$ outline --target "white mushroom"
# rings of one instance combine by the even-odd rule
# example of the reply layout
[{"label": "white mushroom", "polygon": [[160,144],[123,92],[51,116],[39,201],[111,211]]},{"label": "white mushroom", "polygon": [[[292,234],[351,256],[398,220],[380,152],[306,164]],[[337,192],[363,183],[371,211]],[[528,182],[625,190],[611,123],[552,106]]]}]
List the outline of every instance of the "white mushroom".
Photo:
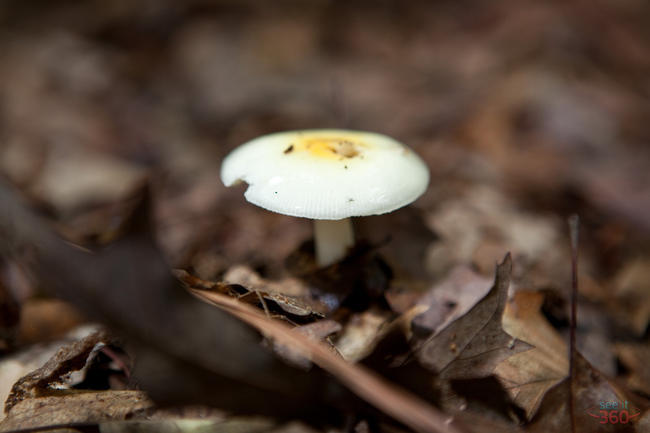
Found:
[{"label": "white mushroom", "polygon": [[387,213],[411,203],[425,191],[429,180],[429,172],[424,162],[411,150],[400,142],[381,134],[346,130],[327,129],[284,132],[259,137],[236,148],[222,161],[221,178],[226,187],[245,181],[249,186],[244,195],[248,201],[261,207],[282,214],[313,219],[316,260],[319,266],[326,266],[343,258],[354,242],[353,232],[350,217]]}]

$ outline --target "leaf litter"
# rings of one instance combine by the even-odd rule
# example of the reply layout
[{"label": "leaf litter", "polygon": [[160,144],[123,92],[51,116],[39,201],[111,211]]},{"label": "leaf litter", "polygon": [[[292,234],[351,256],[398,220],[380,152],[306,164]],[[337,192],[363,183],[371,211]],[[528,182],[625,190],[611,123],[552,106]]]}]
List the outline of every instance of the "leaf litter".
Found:
[{"label": "leaf litter", "polygon": [[[648,431],[648,269],[647,81],[649,66],[647,25],[640,2],[559,5],[508,1],[457,8],[444,4],[365,5],[359,2],[266,8],[246,1],[238,5],[189,1],[180,6],[162,2],[144,11],[132,4],[114,8],[95,3],[24,9],[11,3],[2,8],[0,139],[0,171],[20,192],[20,198],[0,187],[0,252],[10,257],[0,265],[0,372],[3,394],[13,387],[10,428],[45,427],[49,419],[84,428],[118,431],[148,426],[152,431],[186,431],[194,423],[209,431],[289,431],[381,431],[570,431],[571,420],[582,431]],[[422,155],[431,170],[431,187],[415,205],[398,213],[356,220],[358,239],[368,241],[341,265],[318,271],[309,256],[309,224],[250,207],[240,194],[218,186],[218,163],[235,145],[267,132],[316,126],[340,126],[384,132],[400,138]],[[581,355],[571,396],[566,376],[570,266],[563,218],[577,211],[584,221],[577,337]],[[113,343],[82,362],[46,362],[59,347],[71,354],[79,341],[61,335],[90,319],[108,325]],[[607,426],[589,410],[615,401],[628,404],[633,420],[621,423],[619,409],[607,409]],[[510,250],[512,267],[507,288],[493,266]],[[170,273],[196,293],[213,297],[227,314],[188,295]],[[575,398],[574,420],[567,419],[569,397]],[[27,198],[32,212],[17,205]],[[152,200],[142,200],[144,183]],[[495,299],[494,281],[502,283]],[[199,404],[198,411],[180,409]]]}]

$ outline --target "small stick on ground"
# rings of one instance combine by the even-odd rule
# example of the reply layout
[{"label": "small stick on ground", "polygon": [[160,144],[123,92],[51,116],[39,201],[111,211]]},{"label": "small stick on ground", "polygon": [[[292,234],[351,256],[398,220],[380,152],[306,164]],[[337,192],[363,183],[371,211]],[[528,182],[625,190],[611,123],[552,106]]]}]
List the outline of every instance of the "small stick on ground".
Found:
[{"label": "small stick on ground", "polygon": [[574,214],[568,220],[570,232],[571,252],[572,278],[571,303],[570,328],[569,379],[569,415],[571,422],[571,432],[576,433],[574,406],[575,396],[575,382],[576,344],[577,301],[578,287],[578,254],[579,232],[579,216]]},{"label": "small stick on ground", "polygon": [[260,301],[266,315],[269,319],[271,318],[271,314],[264,298],[261,293],[257,290],[254,290],[255,293]]}]

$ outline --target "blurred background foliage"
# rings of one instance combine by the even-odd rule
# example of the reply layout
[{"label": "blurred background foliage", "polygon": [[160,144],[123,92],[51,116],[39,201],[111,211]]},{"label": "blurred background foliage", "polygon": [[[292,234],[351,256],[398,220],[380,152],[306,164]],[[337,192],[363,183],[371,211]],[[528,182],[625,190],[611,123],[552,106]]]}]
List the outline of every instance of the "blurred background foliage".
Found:
[{"label": "blurred background foliage", "polygon": [[147,178],[154,184],[157,234],[173,266],[195,270],[203,278],[217,278],[234,262],[248,262],[267,275],[279,274],[283,259],[311,232],[307,222],[265,212],[245,203],[240,189],[226,190],[219,181],[220,159],[236,145],[265,133],[290,129],[336,127],[369,130],[391,135],[413,147],[428,162],[432,177],[430,188],[409,212],[358,222],[360,232],[377,241],[392,233],[393,241],[384,251],[398,278],[424,288],[458,264],[471,264],[487,276],[506,250],[513,250],[519,284],[531,289],[567,289],[569,267],[564,216],[579,211],[585,224],[583,249],[584,293],[596,304],[615,298],[627,305],[619,317],[640,335],[646,333],[650,308],[632,300],[647,299],[650,219],[650,10],[644,0],[552,1],[308,1],[194,0],[184,1],[13,1],[0,3],[0,171],[57,222],[68,238],[90,246],[104,243],[118,232],[130,194]]}]

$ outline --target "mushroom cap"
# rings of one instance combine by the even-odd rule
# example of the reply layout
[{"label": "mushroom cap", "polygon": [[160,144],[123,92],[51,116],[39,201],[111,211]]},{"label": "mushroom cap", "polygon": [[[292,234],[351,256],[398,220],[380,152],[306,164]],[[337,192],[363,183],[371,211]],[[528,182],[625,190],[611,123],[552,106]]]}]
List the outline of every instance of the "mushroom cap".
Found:
[{"label": "mushroom cap", "polygon": [[243,181],[249,185],[244,195],[248,201],[261,207],[278,213],[300,217],[335,220],[352,217],[387,213],[413,202],[426,190],[429,180],[429,171],[421,158],[405,145],[387,136],[375,133],[333,129],[322,129],[274,133],[256,138],[234,149],[223,161],[221,169],[221,179],[227,187]]}]

